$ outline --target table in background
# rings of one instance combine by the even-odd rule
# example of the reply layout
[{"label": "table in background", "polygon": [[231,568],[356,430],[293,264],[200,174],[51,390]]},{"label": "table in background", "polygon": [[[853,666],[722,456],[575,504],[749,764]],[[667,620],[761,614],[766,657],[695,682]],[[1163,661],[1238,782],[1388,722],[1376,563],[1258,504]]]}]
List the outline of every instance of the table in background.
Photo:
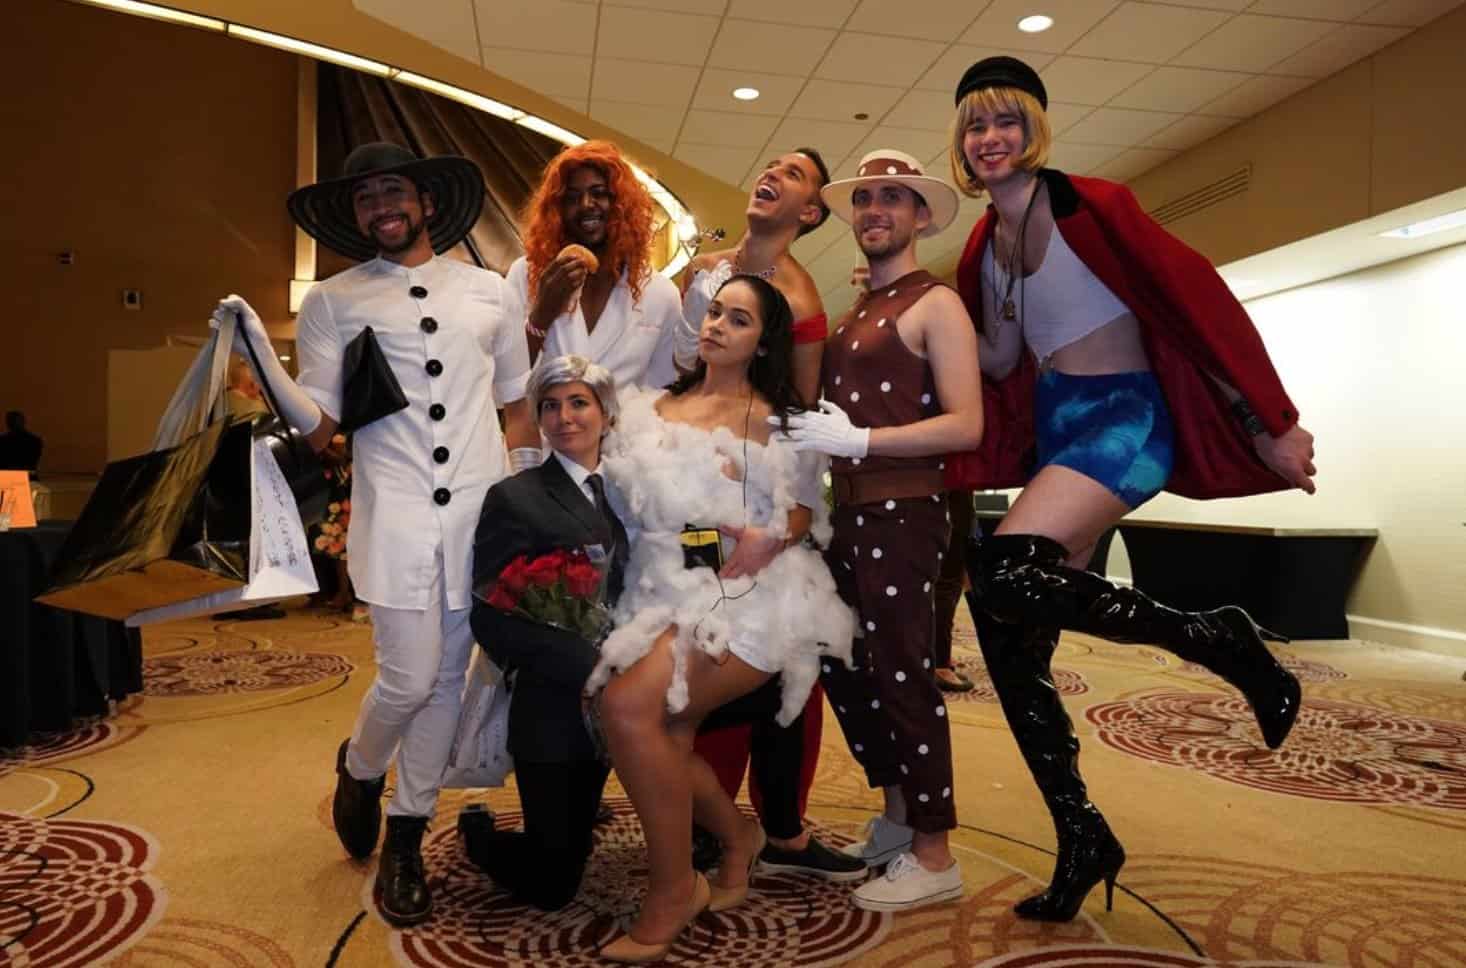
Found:
[{"label": "table in background", "polygon": [[32,734],[63,731],[71,728],[77,718],[108,714],[109,702],[143,690],[140,633],[117,622],[36,604],[32,599],[44,590],[47,575],[71,527],[71,522],[43,521],[37,527],[0,532],[0,749],[22,746]]},{"label": "table in background", "polygon": [[1348,639],[1346,599],[1378,534],[1376,529],[1278,528],[1151,520],[1123,520],[1119,526],[1129,557],[1134,586],[1167,605],[1188,610],[1205,610],[1232,603],[1244,607],[1258,623],[1289,637],[1304,639]]}]

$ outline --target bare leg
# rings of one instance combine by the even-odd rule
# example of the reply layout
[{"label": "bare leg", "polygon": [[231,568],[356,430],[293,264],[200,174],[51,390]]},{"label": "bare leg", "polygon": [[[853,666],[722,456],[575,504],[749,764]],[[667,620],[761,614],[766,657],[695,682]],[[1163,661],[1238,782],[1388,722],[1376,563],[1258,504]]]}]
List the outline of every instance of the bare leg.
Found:
[{"label": "bare leg", "polygon": [[1048,464],[1024,488],[997,528],[996,534],[1035,534],[1050,538],[1072,551],[1068,563],[1071,567],[1084,568],[1092,555],[1094,546],[1102,535],[1122,519],[1130,510],[1127,505],[1097,481],[1067,467]]},{"label": "bare leg", "polygon": [[[602,702],[602,717],[615,769],[642,822],[648,851],[649,884],[646,900],[629,933],[637,940],[651,944],[671,938],[686,920],[694,879],[688,833],[691,828],[694,788],[700,793],[709,828],[736,853],[747,841],[738,828],[748,826],[704,763],[695,764],[691,746],[697,723],[711,710],[757,687],[769,677],[732,656],[720,665],[695,652],[688,664],[689,705],[670,723],[664,700],[673,675],[673,628],[659,636],[649,654],[608,684]],[[721,798],[715,798],[708,786],[709,780]]]}]

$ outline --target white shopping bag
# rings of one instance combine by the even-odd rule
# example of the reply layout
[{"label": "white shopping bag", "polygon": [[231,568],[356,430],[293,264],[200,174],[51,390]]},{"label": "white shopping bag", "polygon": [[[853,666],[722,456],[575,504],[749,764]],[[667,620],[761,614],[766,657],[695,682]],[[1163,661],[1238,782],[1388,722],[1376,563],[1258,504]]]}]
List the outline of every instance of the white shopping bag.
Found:
[{"label": "white shopping bag", "polygon": [[514,765],[507,748],[508,737],[510,694],[503,674],[480,647],[475,649],[468,673],[457,730],[441,785],[447,788],[474,788],[503,786]]},{"label": "white shopping bag", "polygon": [[318,586],[298,508],[284,475],[271,453],[267,439],[257,438],[252,443],[251,454],[252,528],[250,546],[249,580],[246,585],[135,613],[124,621],[129,628],[217,612],[275,603],[292,597],[314,593]]}]

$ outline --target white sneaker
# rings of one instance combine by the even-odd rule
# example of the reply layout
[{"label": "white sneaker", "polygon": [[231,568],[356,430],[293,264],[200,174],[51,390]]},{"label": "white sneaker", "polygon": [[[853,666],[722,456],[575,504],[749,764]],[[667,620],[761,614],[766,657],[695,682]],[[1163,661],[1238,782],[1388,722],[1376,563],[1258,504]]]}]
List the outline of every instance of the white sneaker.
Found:
[{"label": "white sneaker", "polygon": [[931,905],[960,899],[963,893],[963,884],[960,868],[955,861],[945,870],[938,872],[927,870],[912,853],[901,853],[889,866],[884,876],[869,881],[854,892],[852,900],[855,906],[865,910],[887,912],[907,911]]},{"label": "white sneaker", "polygon": [[863,840],[843,847],[841,852],[862,860],[870,867],[877,867],[886,864],[911,848],[913,839],[913,828],[889,820],[883,815],[877,815],[866,823]]}]

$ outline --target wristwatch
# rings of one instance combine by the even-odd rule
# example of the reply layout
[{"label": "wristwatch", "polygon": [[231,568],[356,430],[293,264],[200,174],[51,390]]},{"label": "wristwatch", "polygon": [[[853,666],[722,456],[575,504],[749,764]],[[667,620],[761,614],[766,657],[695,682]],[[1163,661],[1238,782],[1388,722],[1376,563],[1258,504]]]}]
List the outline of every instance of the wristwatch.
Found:
[{"label": "wristwatch", "polygon": [[1265,433],[1266,429],[1261,420],[1245,399],[1239,399],[1231,403],[1231,410],[1242,425],[1247,434],[1254,437]]}]

